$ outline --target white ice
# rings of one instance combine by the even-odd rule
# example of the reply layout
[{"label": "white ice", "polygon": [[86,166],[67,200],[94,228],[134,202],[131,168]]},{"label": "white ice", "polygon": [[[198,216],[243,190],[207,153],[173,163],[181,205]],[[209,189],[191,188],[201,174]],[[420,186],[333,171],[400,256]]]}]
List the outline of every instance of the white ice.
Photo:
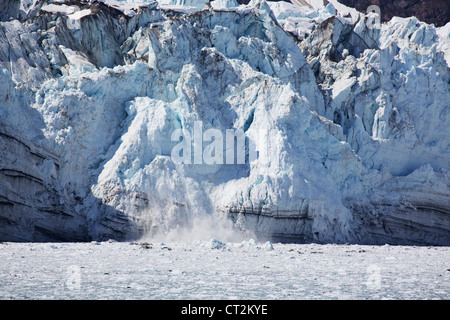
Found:
[{"label": "white ice", "polygon": [[448,247],[365,246],[359,245],[293,245],[273,243],[258,243],[251,239],[240,242],[224,242],[214,238],[204,241],[172,242],[147,242],[119,243],[114,241],[82,243],[0,243],[0,300],[25,300],[128,299],[134,300],[149,299],[236,299],[249,300],[306,299],[411,300],[434,299],[446,300],[450,298],[450,252]]}]

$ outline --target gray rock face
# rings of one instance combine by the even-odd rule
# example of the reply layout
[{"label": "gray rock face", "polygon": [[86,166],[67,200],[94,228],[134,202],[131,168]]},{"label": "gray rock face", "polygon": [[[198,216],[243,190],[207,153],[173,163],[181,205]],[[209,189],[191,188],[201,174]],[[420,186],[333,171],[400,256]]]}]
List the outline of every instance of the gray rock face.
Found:
[{"label": "gray rock face", "polygon": [[86,219],[72,208],[78,204],[76,200],[65,196],[58,182],[59,168],[59,157],[51,151],[39,147],[19,136],[3,124],[0,129],[0,211],[0,239],[10,241],[85,241],[89,239],[86,226]]},{"label": "gray rock face", "polygon": [[389,21],[393,16],[408,17],[414,16],[423,21],[431,24],[433,23],[438,27],[443,26],[450,21],[450,4],[448,1],[428,0],[423,1],[415,0],[392,1],[382,0],[365,0],[361,1],[349,0],[340,0],[338,1],[348,6],[353,7],[363,12],[371,5],[377,5],[380,7],[383,21]]}]

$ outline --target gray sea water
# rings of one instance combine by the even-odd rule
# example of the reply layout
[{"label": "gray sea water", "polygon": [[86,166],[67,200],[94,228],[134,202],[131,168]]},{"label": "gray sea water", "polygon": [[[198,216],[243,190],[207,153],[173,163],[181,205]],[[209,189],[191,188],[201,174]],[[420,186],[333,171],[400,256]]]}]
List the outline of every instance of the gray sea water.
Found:
[{"label": "gray sea water", "polygon": [[194,241],[167,243],[130,242],[54,243],[0,243],[0,299],[34,299],[242,299],[450,299],[450,247],[383,246],[296,244],[258,243],[252,240],[235,243],[224,243],[212,238],[210,241]]}]

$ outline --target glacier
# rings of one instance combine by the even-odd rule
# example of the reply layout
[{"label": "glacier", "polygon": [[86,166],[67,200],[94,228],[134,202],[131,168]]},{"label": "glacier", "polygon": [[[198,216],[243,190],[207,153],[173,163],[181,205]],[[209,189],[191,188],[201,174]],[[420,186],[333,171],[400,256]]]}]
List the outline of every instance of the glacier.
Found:
[{"label": "glacier", "polygon": [[[69,241],[201,238],[217,237],[226,241],[250,235],[259,239],[287,242],[450,245],[450,94],[449,23],[441,29],[412,18],[396,18],[375,28],[367,22],[372,18],[331,0],[327,6],[311,0],[308,6],[256,0],[242,6],[233,0],[152,1],[8,0],[0,4],[0,177],[0,241]],[[265,158],[238,164],[174,163],[171,151],[180,142],[172,140],[173,131],[193,132],[198,123],[225,135],[226,130],[242,130],[246,138],[246,156],[252,152],[251,145]]]}]

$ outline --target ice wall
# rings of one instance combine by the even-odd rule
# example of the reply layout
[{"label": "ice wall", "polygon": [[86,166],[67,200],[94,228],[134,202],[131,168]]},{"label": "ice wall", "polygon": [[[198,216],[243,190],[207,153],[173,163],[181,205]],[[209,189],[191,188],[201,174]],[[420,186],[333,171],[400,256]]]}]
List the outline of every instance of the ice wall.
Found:
[{"label": "ice wall", "polygon": [[[11,14],[1,22],[0,35],[0,123],[2,136],[0,171],[0,238],[4,240],[52,240],[127,239],[139,237],[214,236],[218,234],[231,237],[248,234],[263,239],[300,242],[332,242],[450,244],[449,139],[449,69],[443,54],[449,43],[444,31],[411,18],[395,18],[377,30],[369,27],[365,15],[349,15],[340,7],[319,7],[257,1],[239,6],[231,0],[208,4],[137,1],[50,1],[35,3],[22,22]],[[212,137],[201,139],[207,130],[225,138],[227,130],[239,130],[245,134],[245,163],[206,163],[203,156],[198,163],[185,164],[174,161],[173,151],[180,142],[171,137],[176,130],[192,135],[200,130],[201,157],[214,146],[226,154],[225,140],[214,145]],[[248,156],[257,149],[260,158],[250,162]]]}]

